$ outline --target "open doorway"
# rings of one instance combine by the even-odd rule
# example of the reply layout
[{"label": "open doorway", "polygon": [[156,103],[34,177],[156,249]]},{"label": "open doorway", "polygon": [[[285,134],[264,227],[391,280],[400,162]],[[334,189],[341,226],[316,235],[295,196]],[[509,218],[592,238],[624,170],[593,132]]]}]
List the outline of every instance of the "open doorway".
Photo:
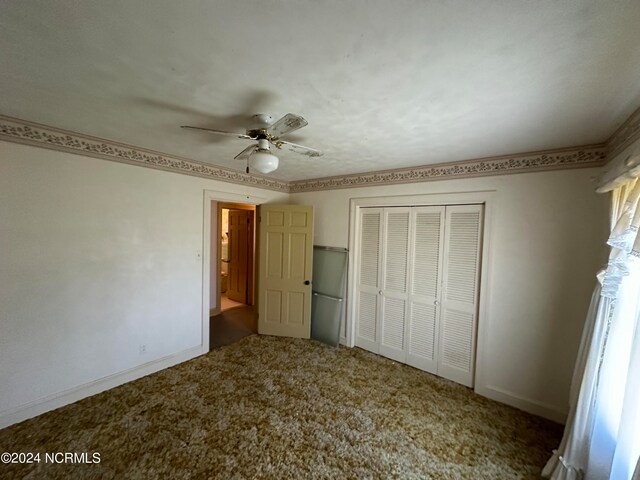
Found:
[{"label": "open doorway", "polygon": [[210,327],[210,348],[214,348],[232,343],[246,336],[257,332],[256,314],[254,310],[255,286],[256,214],[256,206],[251,204],[220,202],[213,202],[211,211],[216,213],[216,234],[212,228],[211,249],[217,251],[217,260],[211,267],[212,285],[218,285],[214,294],[217,299],[215,308],[211,310]]},{"label": "open doorway", "polygon": [[220,228],[219,249],[220,253],[219,272],[219,280],[221,299],[220,307],[222,311],[246,305],[253,305],[253,299],[255,236],[255,206],[250,205],[227,203],[218,204]]},{"label": "open doorway", "polygon": [[255,205],[248,205],[240,203],[226,203],[218,202],[218,230],[220,234],[218,238],[218,284],[220,288],[220,311],[245,305],[253,306],[254,300],[255,242]]}]

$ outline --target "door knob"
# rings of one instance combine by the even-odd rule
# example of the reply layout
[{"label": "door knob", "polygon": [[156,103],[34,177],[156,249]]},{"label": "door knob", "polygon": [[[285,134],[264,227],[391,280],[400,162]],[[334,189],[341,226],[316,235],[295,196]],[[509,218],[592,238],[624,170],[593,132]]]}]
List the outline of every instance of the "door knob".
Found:
[{"label": "door knob", "polygon": [[309,280],[305,280],[307,281],[304,281],[305,286],[306,285],[310,285],[310,281]]},{"label": "door knob", "polygon": [[435,306],[439,305],[440,302],[436,300],[435,299],[434,304]]}]

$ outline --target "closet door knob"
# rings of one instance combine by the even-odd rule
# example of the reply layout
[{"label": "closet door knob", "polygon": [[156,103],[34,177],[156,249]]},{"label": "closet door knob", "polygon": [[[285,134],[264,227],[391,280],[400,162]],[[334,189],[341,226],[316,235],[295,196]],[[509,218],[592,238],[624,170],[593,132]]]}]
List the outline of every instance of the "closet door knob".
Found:
[{"label": "closet door knob", "polygon": [[434,303],[435,306],[438,306],[440,302],[437,300],[435,300]]},{"label": "closet door knob", "polygon": [[310,285],[310,281],[309,280],[305,280],[307,281],[304,281],[305,286],[306,285]]}]

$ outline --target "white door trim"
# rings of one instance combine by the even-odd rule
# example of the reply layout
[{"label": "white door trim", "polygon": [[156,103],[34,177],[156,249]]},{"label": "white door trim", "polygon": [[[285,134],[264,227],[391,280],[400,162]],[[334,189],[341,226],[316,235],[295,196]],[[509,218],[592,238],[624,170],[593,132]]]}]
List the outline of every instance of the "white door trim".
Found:
[{"label": "white door trim", "polygon": [[482,238],[482,252],[480,270],[480,294],[478,311],[475,379],[476,391],[483,388],[486,382],[484,354],[487,343],[486,337],[491,319],[489,296],[491,289],[492,277],[490,268],[493,245],[491,235],[496,196],[496,190],[484,190],[480,191],[414,195],[355,198],[350,199],[349,232],[349,256],[347,290],[347,302],[346,337],[342,342],[352,348],[355,344],[355,321],[356,317],[355,290],[356,261],[358,254],[359,234],[360,230],[359,219],[360,207],[423,206],[473,204],[484,204],[484,218]]},{"label": "white door trim", "polygon": [[[267,203],[267,199],[263,197],[212,190],[204,190],[203,221],[203,247],[202,245],[203,256],[202,260],[203,264],[202,305],[202,345],[204,352],[209,351],[209,333],[211,272],[210,273],[211,245],[211,202],[216,201],[232,203],[239,203],[257,205]],[[213,255],[218,255],[216,250]]]}]

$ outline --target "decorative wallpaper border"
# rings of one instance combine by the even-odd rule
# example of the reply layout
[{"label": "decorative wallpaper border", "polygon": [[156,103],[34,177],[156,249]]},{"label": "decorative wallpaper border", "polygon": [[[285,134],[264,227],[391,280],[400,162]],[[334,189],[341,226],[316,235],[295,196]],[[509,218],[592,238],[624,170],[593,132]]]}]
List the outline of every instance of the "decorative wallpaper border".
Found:
[{"label": "decorative wallpaper border", "polygon": [[609,155],[611,159],[614,157],[628,146],[635,141],[640,139],[640,107],[617,129],[609,139],[607,143],[609,148]]},{"label": "decorative wallpaper border", "polygon": [[271,190],[294,193],[323,190],[421,182],[449,179],[479,177],[563,169],[597,167],[603,166],[613,154],[640,137],[640,110],[638,110],[616,131],[607,144],[593,145],[447,163],[288,182],[264,176],[251,174],[116,142],[0,115],[0,140],[24,144],[113,161]]},{"label": "decorative wallpaper border", "polygon": [[288,182],[267,177],[250,174],[171,155],[99,138],[67,131],[55,128],[0,115],[0,140],[30,145],[81,155],[178,173],[186,174],[211,179],[284,192],[290,191]]},{"label": "decorative wallpaper border", "polygon": [[605,145],[592,145],[567,149],[479,159],[460,162],[448,163],[373,172],[289,182],[290,193],[381,185],[422,182],[437,180],[501,175],[548,170],[595,167],[603,166],[607,159],[607,151]]}]

